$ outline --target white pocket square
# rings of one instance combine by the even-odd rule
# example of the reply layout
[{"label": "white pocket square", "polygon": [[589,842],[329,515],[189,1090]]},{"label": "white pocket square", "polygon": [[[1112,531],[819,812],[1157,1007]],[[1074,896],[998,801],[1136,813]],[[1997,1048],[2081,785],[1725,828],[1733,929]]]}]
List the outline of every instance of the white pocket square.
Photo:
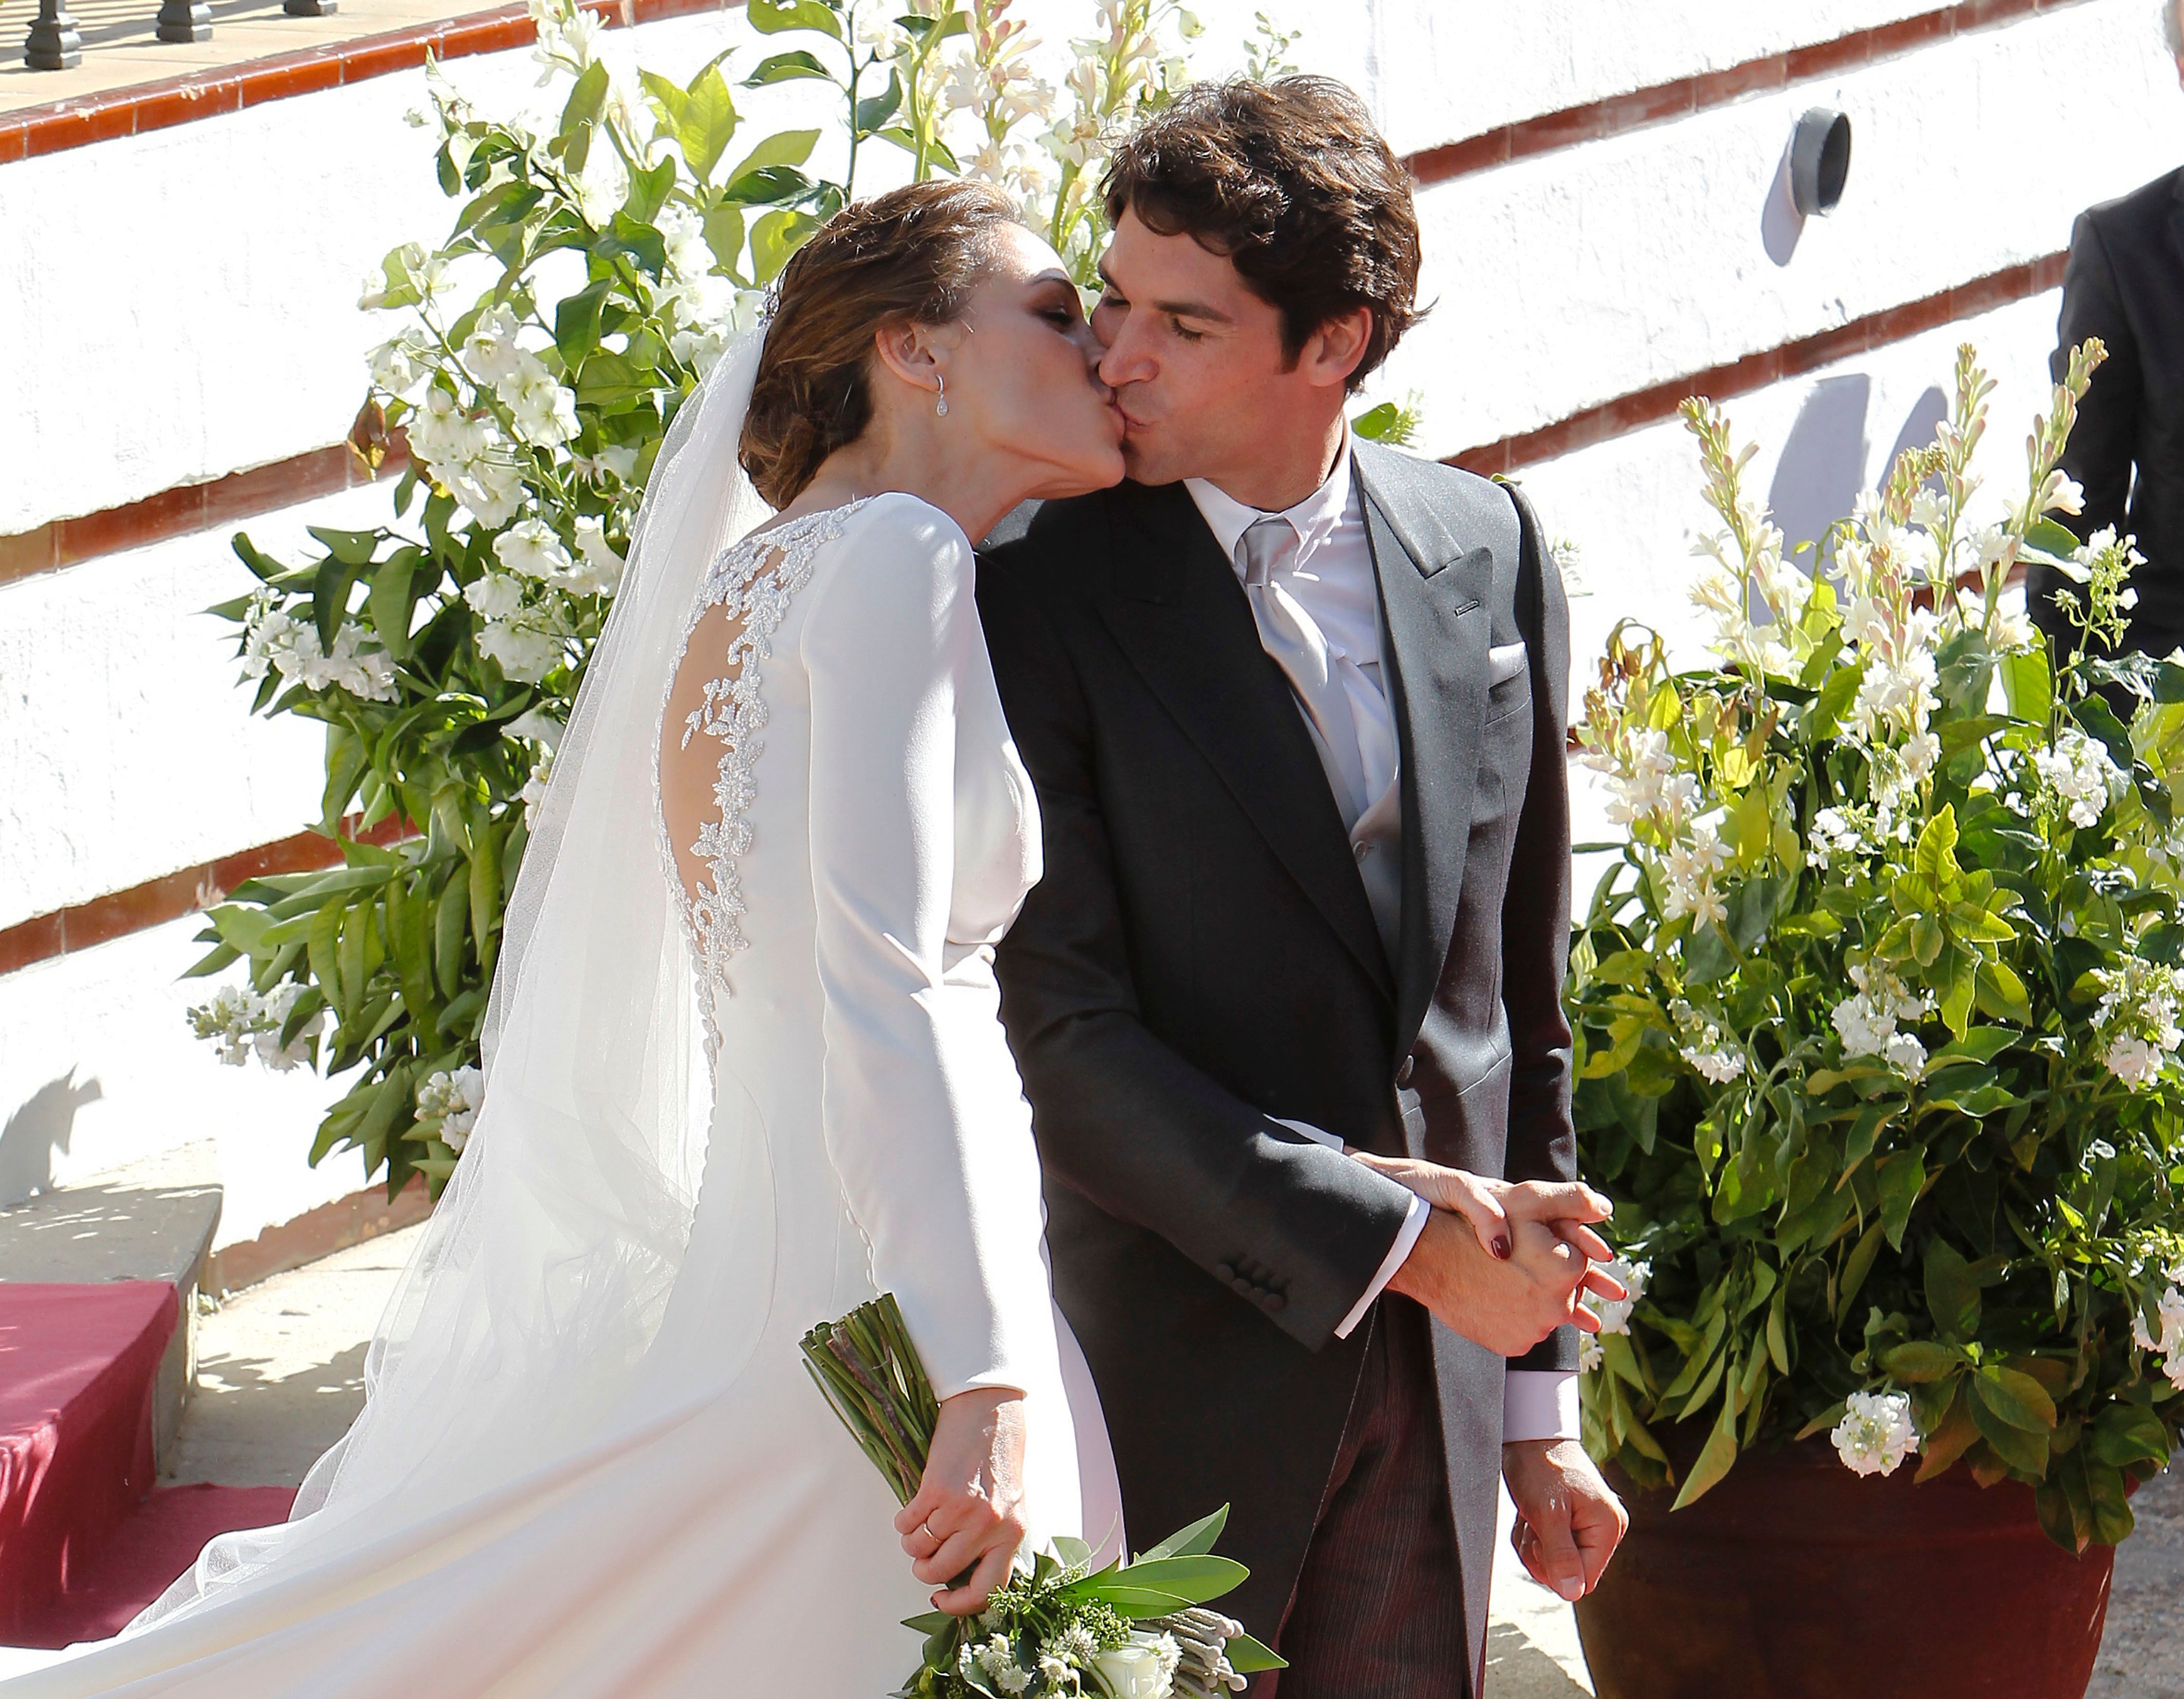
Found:
[{"label": "white pocket square", "polygon": [[1526,645],[1520,641],[1506,645],[1490,646],[1489,657],[1490,687],[1497,686],[1515,678],[1525,669],[1527,655]]}]

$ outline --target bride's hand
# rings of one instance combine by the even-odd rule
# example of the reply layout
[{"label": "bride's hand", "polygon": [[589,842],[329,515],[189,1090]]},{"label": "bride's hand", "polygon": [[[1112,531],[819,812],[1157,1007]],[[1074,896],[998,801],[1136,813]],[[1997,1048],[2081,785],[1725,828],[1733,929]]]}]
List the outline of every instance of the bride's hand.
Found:
[{"label": "bride's hand", "polygon": [[1470,1172],[1414,1159],[1391,1159],[1353,1150],[1352,1158],[1401,1183],[1433,1205],[1460,1215],[1471,1225],[1482,1247],[1498,1259],[1507,1260],[1511,1255],[1513,1222],[1539,1222],[1594,1262],[1611,1261],[1615,1253],[1590,1225],[1610,1218],[1613,1205],[1603,1196],[1581,1182],[1513,1182],[1488,1179]]},{"label": "bride's hand", "polygon": [[940,1588],[931,1599],[935,1608],[961,1617],[984,1610],[991,1592],[1006,1579],[1011,1561],[1026,1534],[1022,1483],[1025,1425],[1022,1395],[1010,1389],[974,1389],[941,1401],[934,1436],[918,1492],[894,1519],[914,1574],[922,1582]]}]

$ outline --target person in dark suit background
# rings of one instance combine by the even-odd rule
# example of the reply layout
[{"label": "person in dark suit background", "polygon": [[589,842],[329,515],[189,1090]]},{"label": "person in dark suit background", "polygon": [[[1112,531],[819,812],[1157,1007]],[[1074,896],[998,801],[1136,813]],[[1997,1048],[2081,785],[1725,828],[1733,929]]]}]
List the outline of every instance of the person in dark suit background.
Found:
[{"label": "person in dark suit background", "polygon": [[[1251,1579],[1225,1603],[1292,1662],[1252,1691],[1284,1699],[1462,1699],[1479,1691],[1498,1476],[1518,1506],[1518,1549],[1535,1575],[1572,1599],[1596,1581],[1627,1521],[1575,1438],[1574,1293],[1601,1277],[1518,1203],[1576,1188],[1568,1028],[1560,999],[1570,918],[1566,613],[1558,574],[1528,506],[1510,488],[1351,437],[1344,404],[1412,320],[1419,238],[1408,181],[1354,95],[1323,78],[1195,88],[1122,143],[1106,182],[1114,234],[1094,323],[1127,425],[1124,485],[1046,506],[981,563],[978,595],[1006,713],[1039,796],[1046,872],[998,953],[1003,1006],[1045,1165],[1056,1288],[1100,1383],[1134,1534],[1234,1506],[1221,1550],[1251,1566]],[[1426,1200],[1475,1207],[1482,1189],[1508,1204],[1501,1239]]]},{"label": "person in dark suit background", "polygon": [[[2139,596],[2124,640],[2126,648],[2164,657],[2184,644],[2184,169],[2171,171],[2126,196],[2092,208],[2076,221],[2065,272],[2059,339],[2050,369],[2059,382],[2072,348],[2095,335],[2105,344],[2109,358],[2093,374],[2061,464],[2082,489],[2082,513],[2063,521],[2083,539],[2104,527],[2134,537],[2145,561],[2131,580]],[[2028,611],[2053,646],[2075,648],[2076,636],[2053,598],[2070,585],[2055,568],[2036,563],[2027,576]],[[2184,0],[2160,0],[2166,42],[2184,81]]]}]

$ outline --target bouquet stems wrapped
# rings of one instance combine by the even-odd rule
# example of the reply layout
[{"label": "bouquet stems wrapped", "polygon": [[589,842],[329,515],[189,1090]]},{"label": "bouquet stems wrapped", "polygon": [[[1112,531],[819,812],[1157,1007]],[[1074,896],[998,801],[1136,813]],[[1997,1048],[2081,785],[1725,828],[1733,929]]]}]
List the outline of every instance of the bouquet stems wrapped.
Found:
[{"label": "bouquet stems wrapped", "polygon": [[[1245,1673],[1284,1667],[1283,1662],[1230,1618],[1205,1607],[1247,1579],[1244,1566],[1211,1553],[1226,1521],[1226,1506],[1129,1562],[1093,1570],[1089,1545],[1065,1536],[1017,1570],[975,1618],[930,1612],[905,1624],[926,1636],[922,1658],[896,1699],[1043,1699],[1043,1696],[1089,1696],[1106,1699],[1223,1699],[1244,1689]],[[833,1410],[902,1503],[916,1494],[938,1418],[939,1400],[891,1293],[836,1321],[815,1326],[801,1342],[808,1370]]]}]

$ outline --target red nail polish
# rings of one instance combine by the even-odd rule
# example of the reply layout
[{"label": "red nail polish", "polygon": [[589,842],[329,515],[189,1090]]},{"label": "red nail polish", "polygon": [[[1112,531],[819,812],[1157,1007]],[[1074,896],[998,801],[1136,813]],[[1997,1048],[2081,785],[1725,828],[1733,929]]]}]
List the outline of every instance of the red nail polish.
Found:
[{"label": "red nail polish", "polygon": [[1492,1255],[1498,1260],[1508,1260],[1512,1255],[1512,1248],[1510,1241],[1507,1236],[1497,1235],[1491,1242],[1490,1248]]}]

